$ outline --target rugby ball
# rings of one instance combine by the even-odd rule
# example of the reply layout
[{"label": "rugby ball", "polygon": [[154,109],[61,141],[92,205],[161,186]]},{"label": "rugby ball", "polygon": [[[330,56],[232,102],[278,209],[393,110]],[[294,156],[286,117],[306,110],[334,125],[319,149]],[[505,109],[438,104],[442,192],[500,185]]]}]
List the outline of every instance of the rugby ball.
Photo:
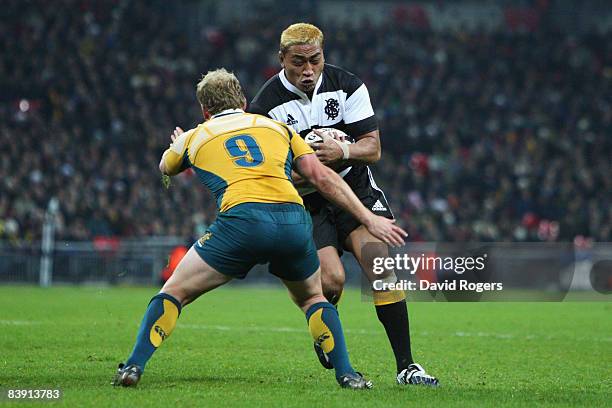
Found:
[{"label": "rugby ball", "polygon": [[[351,144],[352,142],[351,138],[344,132],[340,130],[333,128],[319,128],[318,131],[321,131],[332,137],[341,142],[339,143]],[[311,130],[304,138],[304,139],[308,145],[312,145],[323,141],[322,137],[317,134]],[[296,188],[301,197],[316,191],[316,189],[309,185],[305,186],[297,187]],[[345,177],[351,169],[351,166],[345,167],[343,166],[336,170],[336,171],[341,177]]]},{"label": "rugby ball", "polygon": [[[351,138],[344,132],[340,130],[333,128],[320,128],[316,131],[320,131],[341,142],[339,143],[351,144],[352,142]],[[307,144],[311,145],[315,143],[318,143],[323,141],[322,137],[315,133],[312,129],[304,138]],[[337,172],[341,177],[345,177],[351,169],[351,166],[344,168],[344,166],[337,170]]]},{"label": "rugby ball", "polygon": [[[352,138],[344,132],[338,129],[332,128],[326,127],[328,128],[320,128],[316,129],[316,130],[324,133],[338,140],[338,139],[343,138],[345,143],[349,144],[353,142]],[[305,140],[309,145],[313,143],[321,142],[322,138],[312,130],[305,136],[304,140]]]}]

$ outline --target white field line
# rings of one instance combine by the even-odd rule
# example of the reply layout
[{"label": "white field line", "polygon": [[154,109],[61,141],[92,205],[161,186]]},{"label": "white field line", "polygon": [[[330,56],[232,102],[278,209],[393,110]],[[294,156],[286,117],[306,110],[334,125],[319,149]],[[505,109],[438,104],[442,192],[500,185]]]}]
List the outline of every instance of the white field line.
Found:
[{"label": "white field line", "polygon": [[[239,327],[235,326],[213,325],[189,324],[181,324],[179,321],[178,327],[184,329],[215,331],[232,331],[273,332],[308,333],[307,328],[282,327],[252,326]],[[558,336],[542,336],[534,335],[518,336],[514,334],[504,333],[474,332],[468,332],[458,331],[450,334],[455,337],[486,337],[506,340],[511,339],[534,340],[542,339],[547,340],[553,340],[562,337]],[[30,320],[0,320],[0,326],[27,326],[44,324],[46,322]],[[384,330],[376,331],[378,330],[350,329],[343,330],[348,334],[375,335],[383,334]],[[586,337],[580,338],[576,337],[575,340],[583,340],[607,342],[612,342],[612,337]],[[425,331],[413,333],[411,335],[425,337],[432,336],[439,337],[440,334]]]},{"label": "white field line", "polygon": [[[303,328],[285,327],[251,326],[243,327],[239,327],[216,325],[183,324],[178,323],[177,327],[182,328],[198,330],[237,331],[273,332],[309,333],[306,324]],[[377,334],[377,331],[371,331],[360,329],[344,329],[346,333],[366,334],[368,335]]]},{"label": "white field line", "polygon": [[[280,332],[307,333],[306,325],[303,329],[289,327],[248,326],[248,327],[225,326],[213,325],[186,324],[178,323],[177,327],[181,328],[197,330],[222,331],[242,331],[265,332]],[[543,336],[533,335],[519,336],[512,334],[504,333],[470,332],[456,331],[450,335],[457,337],[488,337],[498,339],[516,339],[533,340],[540,339],[551,340],[562,337],[558,336]],[[344,329],[345,333],[350,334],[376,335],[385,333],[382,329],[378,331],[359,329]],[[576,338],[576,340],[586,340],[608,342],[612,342],[612,337],[586,337],[584,338]],[[424,331],[411,334],[414,336],[420,336],[424,337],[433,336],[439,337],[441,335]]]},{"label": "white field line", "polygon": [[24,320],[0,320],[0,325],[10,325],[19,326],[38,325],[42,323],[43,322],[38,321]]}]

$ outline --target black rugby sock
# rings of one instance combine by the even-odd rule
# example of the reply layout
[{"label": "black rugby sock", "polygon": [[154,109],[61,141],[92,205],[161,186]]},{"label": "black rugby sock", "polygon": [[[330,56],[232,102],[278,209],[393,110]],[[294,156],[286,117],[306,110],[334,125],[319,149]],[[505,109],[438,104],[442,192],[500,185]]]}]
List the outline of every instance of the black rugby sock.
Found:
[{"label": "black rugby sock", "polygon": [[376,310],[378,318],[385,328],[387,335],[395,356],[398,373],[409,365],[414,362],[412,357],[407,306],[405,300],[397,302],[383,305],[377,305]]}]

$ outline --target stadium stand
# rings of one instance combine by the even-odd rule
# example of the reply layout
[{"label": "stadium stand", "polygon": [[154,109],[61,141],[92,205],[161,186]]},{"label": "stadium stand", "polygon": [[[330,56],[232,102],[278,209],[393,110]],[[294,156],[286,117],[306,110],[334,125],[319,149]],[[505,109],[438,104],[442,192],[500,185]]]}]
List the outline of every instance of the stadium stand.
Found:
[{"label": "stadium stand", "polygon": [[[365,21],[356,25],[325,25],[327,61],[348,68],[366,82],[379,117],[384,156],[375,169],[401,225],[409,230],[412,240],[453,241],[571,241],[581,236],[600,241],[612,241],[612,93],[612,33],[561,33],[544,27],[531,31],[445,32],[399,24],[374,26]],[[165,192],[156,167],[174,126],[192,127],[200,118],[193,89],[202,72],[221,66],[234,70],[245,86],[249,100],[267,78],[279,70],[275,57],[278,35],[292,17],[268,9],[263,29],[259,18],[242,24],[206,25],[195,42],[179,24],[164,19],[164,2],[59,0],[55,2],[8,0],[0,13],[0,89],[0,239],[29,242],[40,239],[49,197],[59,198],[57,240],[89,240],[97,236],[135,237],[160,235],[199,236],[214,216],[215,206],[208,191],[189,189],[191,175],[182,176]],[[17,20],[7,18],[18,14],[24,17]]]}]

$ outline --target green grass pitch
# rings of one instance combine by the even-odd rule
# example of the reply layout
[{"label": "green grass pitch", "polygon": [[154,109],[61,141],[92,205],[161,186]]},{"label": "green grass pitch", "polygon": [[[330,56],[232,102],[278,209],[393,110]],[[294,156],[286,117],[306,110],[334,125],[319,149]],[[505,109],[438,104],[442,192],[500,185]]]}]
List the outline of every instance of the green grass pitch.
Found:
[{"label": "green grass pitch", "polygon": [[[416,360],[440,378],[441,388],[401,387],[394,383],[394,361],[385,335],[371,304],[361,302],[358,290],[348,291],[339,306],[353,365],[374,381],[374,390],[358,392],[339,389],[331,372],[321,368],[314,355],[303,315],[291,304],[285,290],[273,287],[229,286],[204,296],[184,310],[172,335],[156,353],[136,390],[110,387],[110,380],[117,366],[130,352],[142,314],[156,288],[100,288],[56,287],[49,289],[8,286],[0,286],[0,388],[63,388],[64,395],[58,406],[200,406],[217,407],[284,406],[337,407],[556,406],[612,406],[612,303],[410,303],[411,329]],[[19,402],[15,406],[42,405]]]}]

